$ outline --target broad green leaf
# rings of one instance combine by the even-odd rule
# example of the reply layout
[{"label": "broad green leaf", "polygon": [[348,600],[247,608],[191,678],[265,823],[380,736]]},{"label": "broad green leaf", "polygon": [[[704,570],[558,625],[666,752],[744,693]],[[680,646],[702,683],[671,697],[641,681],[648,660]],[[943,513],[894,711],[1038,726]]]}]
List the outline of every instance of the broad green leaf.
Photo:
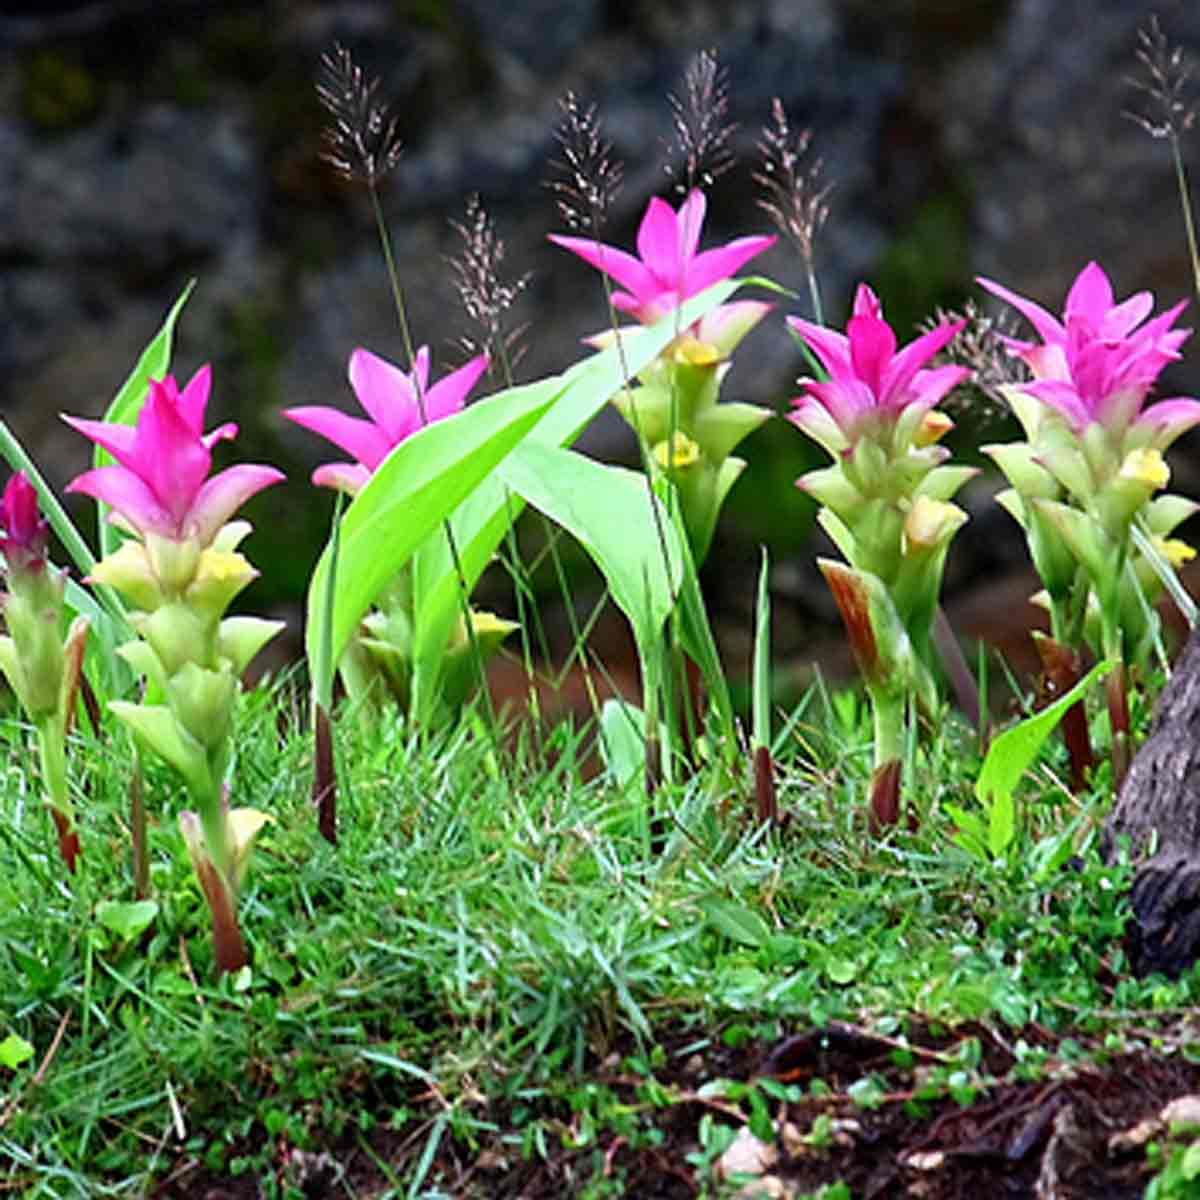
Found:
[{"label": "broad green leaf", "polygon": [[748,947],[761,948],[769,942],[771,935],[769,927],[760,914],[753,910],[729,900],[713,898],[700,901],[708,924],[717,931],[730,939]]},{"label": "broad green leaf", "polygon": [[34,1047],[29,1042],[15,1034],[9,1034],[0,1044],[0,1064],[14,1071],[34,1055]]},{"label": "broad green leaf", "polygon": [[988,808],[1000,797],[1010,798],[1021,778],[1069,708],[1082,698],[1091,685],[1110,671],[1115,664],[1109,660],[1098,664],[1066,693],[1049,706],[998,736],[992,743],[981,769],[975,788],[978,799]]},{"label": "broad green leaf", "polygon": [[[439,683],[447,641],[460,612],[459,579],[444,531],[441,527],[426,539],[414,556],[413,591],[416,623],[412,654],[414,712],[422,723],[427,721],[440,693]],[[524,504],[494,473],[483,480],[449,518],[460,567],[469,593],[474,588]]]},{"label": "broad green leaf", "polygon": [[332,642],[334,613],[337,584],[341,567],[341,522],[346,496],[340,490],[336,493],[330,537],[326,547],[329,563],[322,594],[310,589],[310,606],[314,601],[320,604],[323,621],[320,639],[309,642],[307,647],[309,667],[313,680],[313,692],[324,711],[323,715],[314,713],[314,722],[320,716],[326,720],[329,716],[329,699],[332,689],[332,682],[339,660],[334,654]]},{"label": "broad green leaf", "polygon": [[[103,419],[108,423],[135,424],[148,392],[150,378],[160,378],[167,373],[170,363],[175,325],[196,284],[193,278],[187,284],[169,312],[158,332],[143,351],[134,368],[107,409]],[[99,557],[105,557],[117,547],[121,537],[107,520],[108,506],[97,501]],[[97,445],[94,450],[93,461],[95,468],[110,464],[115,460],[104,449]]]},{"label": "broad green leaf", "polygon": [[614,601],[629,618],[643,656],[658,637],[675,603],[683,568],[679,534],[663,506],[651,493],[644,475],[623,468],[604,465],[576,453],[528,441],[517,447],[499,467],[499,475],[513,490],[568,531],[584,546],[607,580]]},{"label": "broad green leaf", "polygon": [[771,690],[770,683],[770,622],[771,612],[769,586],[769,555],[767,549],[762,547],[756,606],[756,626],[753,656],[752,703],[753,742],[756,747],[766,747],[770,745]]},{"label": "broad green leaf", "polygon": [[[337,580],[331,613],[326,612],[327,581],[333,553],[327,544],[310,579],[307,603],[306,646],[316,700],[328,709],[332,699],[332,667],[341,657],[357,625],[377,597],[424,541],[529,431],[557,395],[557,379],[506,391],[477,403],[458,415],[425,427],[393,449],[345,511],[340,523]],[[327,656],[319,653],[328,638]]]},{"label": "broad green leaf", "polygon": [[642,775],[645,769],[645,755],[644,714],[641,709],[624,700],[609,698],[602,704],[600,716],[600,748],[609,774],[618,788],[622,789],[634,779]]},{"label": "broad green leaf", "polygon": [[988,827],[988,847],[993,857],[1001,857],[1016,837],[1016,808],[1013,792],[1001,790],[993,795],[990,809]]},{"label": "broad green leaf", "polygon": [[[725,280],[688,301],[682,308],[616,345],[580,361],[555,380],[559,389],[553,404],[529,435],[529,441],[551,447],[570,445],[588,423],[618,391],[655,359],[680,331],[729,298],[744,281]],[[447,552],[431,548],[429,560],[418,567],[414,596],[416,626],[414,646],[415,693],[431,695],[433,690],[425,678],[439,661],[455,617],[460,609],[460,581]],[[465,586],[470,592],[525,504],[497,481],[488,480],[451,518]]]},{"label": "broad green leaf", "polygon": [[137,939],[157,917],[159,909],[158,903],[150,899],[132,902],[101,901],[97,906],[96,911],[97,920],[107,929],[123,941],[131,941]]}]

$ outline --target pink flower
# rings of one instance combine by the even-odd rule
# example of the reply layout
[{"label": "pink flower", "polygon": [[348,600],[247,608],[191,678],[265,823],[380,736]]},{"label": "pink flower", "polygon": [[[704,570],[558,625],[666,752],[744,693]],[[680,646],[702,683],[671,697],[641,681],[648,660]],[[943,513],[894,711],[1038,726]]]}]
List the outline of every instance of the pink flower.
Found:
[{"label": "pink flower", "polygon": [[977,280],[983,287],[1013,305],[1028,319],[1042,339],[1041,343],[1006,338],[1009,350],[1023,359],[1033,372],[1034,381],[1021,388],[1058,411],[1077,433],[1096,422],[1122,434],[1132,423],[1150,431],[1154,445],[1161,449],[1200,420],[1200,402],[1186,398],[1165,399],[1142,412],[1143,403],[1163,368],[1179,356],[1179,348],[1192,331],[1171,328],[1186,304],[1186,300],[1147,321],[1155,302],[1152,294],[1143,290],[1116,304],[1109,278],[1098,264],[1091,261],[1079,274],[1068,293],[1061,321],[1037,304],[986,278]]},{"label": "pink flower", "polygon": [[707,287],[734,274],[744,263],[769,248],[776,239],[772,236],[750,236],[737,239],[722,247],[697,253],[706,207],[705,194],[694,188],[677,211],[660,198],[651,199],[637,234],[638,257],[591,239],[550,235],[550,240],[576,254],[611,277],[626,290],[613,292],[612,301],[616,308],[630,313],[643,323],[652,323]]},{"label": "pink flower", "polygon": [[173,376],[149,381],[149,394],[134,426],[63,416],[67,423],[113,455],[119,465],[101,467],[81,474],[67,486],[67,491],[84,493],[109,505],[126,524],[144,537],[151,534],[176,542],[192,540],[204,548],[243,503],[261,489],[284,480],[283,473],[270,466],[239,464],[210,478],[211,447],[218,441],[236,436],[237,425],[229,422],[206,434],[201,431],[211,386],[211,368],[202,366],[181,393]]},{"label": "pink flower", "polygon": [[314,484],[339,488],[353,495],[358,491],[391,450],[427,423],[437,422],[462,410],[467,395],[490,364],[487,354],[479,355],[432,386],[428,386],[429,350],[423,346],[418,350],[411,376],[386,360],[360,347],[350,357],[347,374],[359,403],[370,419],[355,418],[329,406],[306,406],[285,410],[284,416],[320,435],[354,456],[356,463],[331,463],[317,468],[312,477]]},{"label": "pink flower", "polygon": [[23,472],[17,472],[10,477],[0,504],[0,550],[9,572],[38,571],[45,565],[49,531],[47,522],[40,514],[36,491]]},{"label": "pink flower", "polygon": [[948,366],[925,369],[925,364],[952,340],[964,322],[944,324],[921,336],[897,352],[895,333],[883,318],[879,300],[866,284],[859,284],[846,336],[794,316],[787,322],[802,336],[829,374],[829,380],[801,379],[807,394],[792,401],[795,409],[788,419],[829,449],[844,450],[871,426],[892,426],[902,414],[910,414],[914,433],[922,417],[971,372],[962,367]]}]

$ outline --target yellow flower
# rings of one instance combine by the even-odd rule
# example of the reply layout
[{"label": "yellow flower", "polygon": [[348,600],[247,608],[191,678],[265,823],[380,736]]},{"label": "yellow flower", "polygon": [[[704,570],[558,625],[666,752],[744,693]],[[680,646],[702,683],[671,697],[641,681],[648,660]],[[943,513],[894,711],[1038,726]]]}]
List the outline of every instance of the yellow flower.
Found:
[{"label": "yellow flower", "polygon": [[655,459],[663,469],[678,469],[692,466],[700,460],[701,450],[698,444],[681,431],[676,431],[671,438],[658,443],[653,449]]},{"label": "yellow flower", "polygon": [[1195,548],[1181,539],[1172,538],[1154,537],[1153,542],[1155,546],[1174,568],[1179,568],[1195,557],[1197,552]]},{"label": "yellow flower", "polygon": [[1170,477],[1170,471],[1160,451],[1150,446],[1130,451],[1124,458],[1119,473],[1119,478],[1144,484],[1156,489],[1165,487]]},{"label": "yellow flower", "polygon": [[670,348],[670,356],[675,362],[698,366],[712,366],[722,361],[723,357],[718,347],[686,334],[676,340]]}]

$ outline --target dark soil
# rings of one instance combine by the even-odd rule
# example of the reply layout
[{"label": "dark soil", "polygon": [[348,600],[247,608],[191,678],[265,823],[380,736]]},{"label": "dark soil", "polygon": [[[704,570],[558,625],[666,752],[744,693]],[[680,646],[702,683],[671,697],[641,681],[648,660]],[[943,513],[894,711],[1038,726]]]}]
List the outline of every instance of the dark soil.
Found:
[{"label": "dark soil", "polygon": [[[787,1102],[764,1093],[775,1130],[775,1161],[744,1195],[798,1198],[841,1180],[855,1200],[990,1200],[1042,1196],[1062,1200],[1139,1200],[1156,1167],[1148,1162],[1144,1144],[1160,1131],[1146,1123],[1128,1146],[1113,1138],[1159,1116],[1166,1102],[1200,1092],[1200,1066],[1159,1038],[1156,1050],[1107,1056],[1084,1036],[1068,1040],[1036,1027],[1002,1034],[978,1024],[947,1030],[910,1027],[903,1042],[841,1024],[793,1035],[774,1045],[716,1046],[697,1056],[684,1048],[697,1042],[695,1030],[659,1039],[668,1056],[653,1077],[671,1099],[655,1109],[645,1104],[647,1076],[628,1072],[617,1055],[604,1060],[592,1078],[642,1115],[641,1133],[652,1125],[661,1133],[660,1145],[638,1147],[608,1128],[582,1149],[568,1149],[571,1113],[564,1107],[546,1135],[544,1155],[525,1156],[501,1135],[516,1130],[513,1112],[479,1106],[471,1115],[497,1125],[501,1132],[472,1146],[445,1134],[424,1182],[439,1195],[469,1198],[509,1197],[540,1200],[578,1195],[684,1199],[719,1193],[712,1171],[695,1164],[702,1117],[740,1129],[747,1108],[702,1086],[713,1080],[769,1079],[800,1086],[804,1098]],[[237,1149],[274,1165],[263,1172],[224,1178],[201,1167],[199,1159],[182,1154],[153,1194],[159,1200],[250,1200],[261,1195],[268,1175],[292,1196],[381,1195],[392,1185],[376,1163],[381,1159],[395,1176],[411,1172],[426,1146],[430,1125],[393,1131],[380,1124],[367,1138],[332,1138],[322,1152],[302,1151],[262,1135]],[[1013,1052],[1018,1041],[1045,1053],[1036,1071],[1020,1069]],[[868,1077],[878,1086],[866,1104],[855,1104],[849,1089]],[[820,1116],[829,1118],[825,1137],[808,1138]],[[950,1080],[965,1046],[973,1052],[961,1074]],[[435,1119],[438,1105],[423,1110]]]}]

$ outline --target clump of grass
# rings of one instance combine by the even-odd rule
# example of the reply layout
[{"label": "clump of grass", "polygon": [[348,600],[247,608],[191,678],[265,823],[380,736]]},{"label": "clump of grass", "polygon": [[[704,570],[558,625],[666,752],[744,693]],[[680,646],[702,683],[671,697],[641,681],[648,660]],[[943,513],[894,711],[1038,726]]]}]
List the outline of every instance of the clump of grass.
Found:
[{"label": "clump of grass", "polygon": [[[1008,858],[985,867],[950,845],[938,805],[969,796],[979,761],[968,729],[949,721],[912,766],[929,809],[917,835],[898,833],[876,849],[863,835],[856,798],[869,775],[871,734],[865,707],[846,695],[814,689],[773,742],[785,831],[768,833],[713,796],[704,774],[658,790],[666,841],[650,838],[633,790],[580,776],[592,732],[560,726],[543,756],[522,758],[502,777],[489,739],[473,719],[435,736],[417,736],[396,718],[370,734],[344,723],[344,821],[339,849],[313,844],[302,767],[308,751],[293,677],[242,697],[237,769],[249,803],[275,813],[244,899],[252,967],[215,984],[194,881],[175,850],[176,825],[165,816],[149,830],[158,917],[139,944],[123,943],[101,919],[103,901],[126,894],[122,856],[96,854],[74,888],[61,887],[46,856],[44,818],[15,770],[0,775],[0,971],[8,982],[0,1008],[0,1039],[16,1033],[43,1055],[65,1015],[67,1030],[39,1085],[31,1083],[37,1060],[3,1075],[5,1181],[33,1195],[143,1193],[174,1175],[177,1190],[202,1173],[278,1178],[280,1155],[320,1155],[365,1169],[367,1148],[404,1187],[442,1184],[452,1147],[551,1154],[584,1093],[599,1128],[645,1140],[659,1121],[653,1106],[634,1118],[587,1089],[609,1055],[639,1055],[650,1078],[678,1067],[659,1047],[710,1042],[736,1026],[742,1038],[771,1041],[787,1021],[882,1020],[900,1013],[1087,1030],[1098,1038],[1195,1000],[1195,981],[1138,983],[1127,976],[1119,946],[1127,868],[1099,862],[1093,838],[1082,834],[1077,865],[1036,887],[1025,865],[1040,840],[1096,808],[1098,792],[1074,799],[1062,786],[1063,751],[1052,748],[1025,795],[1029,826]],[[124,770],[82,731],[78,752],[90,765],[89,844],[123,843]],[[148,787],[170,794],[171,776],[151,763]]]}]

